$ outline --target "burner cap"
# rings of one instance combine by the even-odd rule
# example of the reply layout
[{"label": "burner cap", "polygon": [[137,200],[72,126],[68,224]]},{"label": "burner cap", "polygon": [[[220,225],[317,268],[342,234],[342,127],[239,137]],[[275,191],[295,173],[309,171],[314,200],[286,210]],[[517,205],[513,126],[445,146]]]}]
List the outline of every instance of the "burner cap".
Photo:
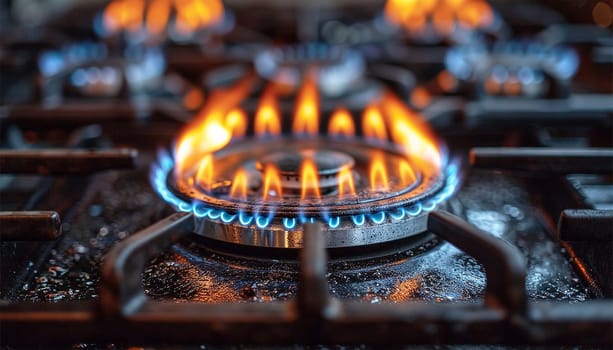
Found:
[{"label": "burner cap", "polygon": [[341,170],[347,168],[352,169],[355,163],[354,159],[348,154],[340,152],[328,150],[304,149],[300,150],[291,150],[280,152],[276,152],[264,157],[261,161],[256,161],[256,167],[261,173],[269,165],[273,165],[278,169],[281,176],[281,184],[284,189],[295,190],[301,190],[300,166],[305,159],[312,159],[318,170],[319,185],[322,189],[327,190],[338,186],[338,181],[337,176]]}]

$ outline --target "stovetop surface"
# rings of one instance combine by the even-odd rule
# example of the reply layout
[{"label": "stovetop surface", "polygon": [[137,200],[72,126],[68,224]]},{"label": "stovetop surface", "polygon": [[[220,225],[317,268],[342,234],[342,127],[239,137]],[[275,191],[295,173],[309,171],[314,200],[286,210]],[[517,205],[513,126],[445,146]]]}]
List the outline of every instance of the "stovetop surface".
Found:
[{"label": "stovetop surface", "polygon": [[[118,241],[162,218],[167,209],[151,189],[145,171],[98,174],[91,181],[69,219],[64,221],[64,236],[51,250],[48,258],[43,258],[40,265],[30,265],[28,278],[6,294],[15,300],[43,302],[96,299],[99,280],[99,267],[106,252]],[[449,209],[475,226],[500,238],[519,248],[527,262],[527,291],[530,298],[581,302],[603,292],[590,290],[572,268],[571,258],[553,235],[551,224],[544,209],[535,204],[529,189],[534,187],[530,180],[480,171],[471,173],[460,191],[448,204]],[[327,277],[333,295],[342,299],[355,299],[373,303],[387,301],[468,302],[481,300],[486,278],[479,263],[454,247],[437,239],[432,239],[407,248],[398,247],[396,252],[388,252],[380,256],[362,256],[332,260]],[[189,236],[149,263],[144,273],[144,289],[152,298],[206,302],[263,302],[295,298],[298,273],[298,260],[270,253],[269,261],[263,256],[251,257],[209,247],[199,236]]]},{"label": "stovetop surface", "polygon": [[[265,7],[240,5],[232,15],[237,27],[221,36],[205,35],[207,42],[165,43],[160,49],[125,47],[126,41],[95,37],[89,18],[96,10],[76,7],[74,27],[51,21],[41,30],[20,29],[0,41],[0,68],[7,68],[0,76],[0,118],[0,151],[31,150],[132,147],[139,151],[134,169],[101,171],[86,175],[45,176],[29,162],[32,175],[0,174],[0,211],[53,210],[60,214],[63,234],[52,242],[2,241],[0,299],[3,306],[38,305],[67,305],[101,302],[102,267],[115,246],[175,212],[155,191],[149,177],[157,148],[171,148],[180,132],[213,90],[228,86],[254,69],[254,56],[276,44],[290,42],[335,41],[343,30],[367,33],[337,44],[359,51],[367,68],[362,78],[347,85],[345,93],[324,95],[320,108],[325,116],[340,105],[357,112],[387,88],[418,110],[440,136],[462,168],[460,189],[441,207],[479,229],[517,248],[526,264],[525,289],[529,306],[544,301],[578,306],[609,300],[613,294],[612,244],[606,233],[584,228],[580,236],[564,236],[557,224],[564,209],[586,209],[610,220],[613,207],[613,177],[606,157],[612,146],[613,94],[610,28],[594,26],[581,1],[557,6],[550,1],[510,3],[493,1],[503,20],[495,32],[477,38],[490,56],[474,63],[473,67],[488,66],[493,62],[534,62],[552,53],[526,59],[518,48],[539,42],[576,53],[577,68],[569,80],[547,75],[545,84],[533,87],[535,96],[506,96],[508,79],[490,90],[489,84],[504,75],[494,64],[491,74],[459,83],[457,88],[442,92],[441,74],[454,71],[447,55],[452,48],[476,58],[484,51],[472,51],[448,38],[434,43],[381,29],[380,3],[351,7],[344,12],[283,11],[272,20]],[[432,232],[416,237],[360,250],[330,251],[325,278],[330,295],[338,300],[368,304],[485,305],[487,281],[483,264]],[[246,305],[299,301],[303,272],[298,250],[254,249],[215,241],[193,233],[186,235],[146,262],[141,285],[147,297],[159,302]],[[148,82],[124,78],[112,96],[91,96],[79,89],[78,74],[81,62],[57,74],[44,75],[42,70],[53,68],[53,55],[80,52],[96,53],[92,65],[112,78],[116,67],[127,72],[141,64],[160,74],[154,89],[141,88]],[[530,147],[529,154],[513,159],[487,157],[487,151],[469,159],[472,148],[493,147],[494,151]],[[263,77],[240,105],[252,115],[267,82]],[[533,153],[534,148],[552,150],[570,160],[550,164],[551,158]],[[417,109],[413,93],[419,87],[429,92],[426,106]],[[294,103],[293,95],[279,98],[281,113],[289,115]],[[613,321],[596,318],[602,330]],[[82,343],[74,348],[94,349],[100,346]],[[284,49],[294,55],[297,46],[288,45]],[[514,330],[513,319],[501,322]],[[195,105],[186,98],[195,91]],[[310,25],[318,26],[315,34],[308,30]],[[586,154],[565,154],[569,149]],[[591,156],[601,161],[590,164]]]}]

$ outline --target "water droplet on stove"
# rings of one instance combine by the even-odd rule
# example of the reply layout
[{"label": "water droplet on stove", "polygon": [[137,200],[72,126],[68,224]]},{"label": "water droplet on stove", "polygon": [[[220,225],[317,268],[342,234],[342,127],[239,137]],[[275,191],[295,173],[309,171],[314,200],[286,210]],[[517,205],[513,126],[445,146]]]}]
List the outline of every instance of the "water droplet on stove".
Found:
[{"label": "water droplet on stove", "polygon": [[60,291],[56,293],[51,293],[47,295],[47,300],[55,302],[58,301],[65,299],[66,295],[66,292],[62,291]]},{"label": "water droplet on stove", "polygon": [[58,276],[63,276],[67,271],[68,270],[59,266],[50,266],[48,269],[49,274],[54,277]]},{"label": "water droplet on stove", "polygon": [[102,215],[104,209],[103,206],[102,206],[98,204],[91,204],[88,211],[90,216],[94,217],[98,217],[101,215]]},{"label": "water droplet on stove", "polygon": [[73,247],[76,252],[80,254],[86,254],[89,250],[88,248],[80,244],[76,243]]},{"label": "water droplet on stove", "polygon": [[106,227],[104,226],[99,229],[98,236],[103,237],[104,237],[109,234],[109,229]]}]

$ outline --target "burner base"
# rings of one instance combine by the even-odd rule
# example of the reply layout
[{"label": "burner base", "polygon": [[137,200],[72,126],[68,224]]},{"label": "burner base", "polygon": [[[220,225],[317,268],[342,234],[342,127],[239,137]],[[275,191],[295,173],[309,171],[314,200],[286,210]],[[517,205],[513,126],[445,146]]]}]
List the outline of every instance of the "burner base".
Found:
[{"label": "burner base", "polygon": [[[383,216],[379,224],[371,220],[365,220],[359,226],[350,220],[346,220],[336,228],[328,227],[325,232],[328,248],[335,248],[363,246],[387,242],[420,234],[426,231],[427,221],[427,212],[416,216],[409,216],[399,220],[389,219]],[[259,228],[253,225],[244,226],[236,223],[228,224],[218,221],[209,220],[205,218],[195,218],[195,233],[205,237],[221,241],[242,245],[275,248],[301,248],[303,244],[303,232],[300,225],[296,225],[296,229],[288,230],[283,224],[273,223],[264,228]]]}]

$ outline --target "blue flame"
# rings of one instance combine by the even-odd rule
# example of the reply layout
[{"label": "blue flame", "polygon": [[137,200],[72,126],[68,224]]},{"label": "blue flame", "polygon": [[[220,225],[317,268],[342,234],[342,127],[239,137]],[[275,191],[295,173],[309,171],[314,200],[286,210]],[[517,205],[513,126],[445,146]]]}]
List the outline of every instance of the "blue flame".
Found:
[{"label": "blue flame", "polygon": [[365,222],[365,216],[364,214],[361,214],[357,215],[352,215],[351,218],[354,224],[354,225],[359,226],[363,225]]},{"label": "blue flame", "polygon": [[333,217],[328,219],[328,224],[330,228],[337,228],[340,224],[340,217]]},{"label": "blue flame", "polygon": [[284,218],[282,219],[284,227],[289,230],[293,229],[296,225],[296,219],[294,218]]},{"label": "blue flame", "polygon": [[[183,200],[171,192],[167,185],[167,177],[174,167],[174,163],[168,152],[162,150],[158,155],[158,159],[152,168],[150,176],[153,185],[157,193],[170,205],[183,212],[191,212],[197,217],[225,223],[237,222],[241,225],[246,226],[254,225],[262,230],[269,227],[275,219],[280,220],[286,230],[296,229],[298,223],[321,221],[327,224],[332,229],[338,228],[348,218],[336,216],[332,217],[326,212],[322,212],[319,217],[307,217],[301,213],[298,217],[275,217],[274,213],[270,213],[265,216],[258,214],[253,215],[241,211],[234,213],[208,207],[204,203],[197,201],[190,203]],[[387,211],[381,211],[376,213],[351,215],[349,218],[354,226],[363,226],[367,221],[376,225],[389,221],[398,221],[408,217],[414,217],[433,210],[441,203],[454,194],[460,182],[458,163],[452,162],[445,168],[446,182],[444,186],[437,194],[430,198],[406,207],[395,208]]]},{"label": "blue flame", "polygon": [[382,224],[385,220],[385,212],[382,211],[377,213],[368,215],[369,218],[373,223],[378,224]]},{"label": "blue flame", "polygon": [[398,208],[388,212],[389,216],[394,220],[398,221],[403,219],[404,218],[406,213],[404,208]]},{"label": "blue flame", "polygon": [[271,222],[271,218],[270,217],[256,216],[255,218],[256,226],[259,228],[263,229],[269,226]]},{"label": "blue flame", "polygon": [[66,69],[70,69],[73,67],[82,65],[86,63],[99,62],[108,57],[108,49],[104,44],[92,41],[81,41],[70,44],[57,49],[43,51],[38,58],[38,67],[40,72],[43,76],[48,77],[57,74]]},{"label": "blue flame", "polygon": [[221,217],[222,222],[226,223],[230,223],[234,221],[237,217],[237,215],[235,214],[231,214],[224,212],[222,212]]},{"label": "blue flame", "polygon": [[242,225],[246,226],[250,224],[253,220],[254,219],[253,216],[248,215],[243,212],[239,212],[239,223]]},{"label": "blue flame", "polygon": [[475,78],[479,71],[484,69],[489,72],[496,81],[501,84],[507,81],[511,75],[515,76],[524,84],[540,83],[543,79],[545,68],[553,74],[564,80],[572,78],[576,73],[579,67],[580,60],[576,51],[568,46],[549,46],[544,43],[533,41],[499,41],[490,46],[482,42],[475,42],[470,44],[451,47],[446,53],[444,61],[447,70],[460,80],[469,80]]}]

